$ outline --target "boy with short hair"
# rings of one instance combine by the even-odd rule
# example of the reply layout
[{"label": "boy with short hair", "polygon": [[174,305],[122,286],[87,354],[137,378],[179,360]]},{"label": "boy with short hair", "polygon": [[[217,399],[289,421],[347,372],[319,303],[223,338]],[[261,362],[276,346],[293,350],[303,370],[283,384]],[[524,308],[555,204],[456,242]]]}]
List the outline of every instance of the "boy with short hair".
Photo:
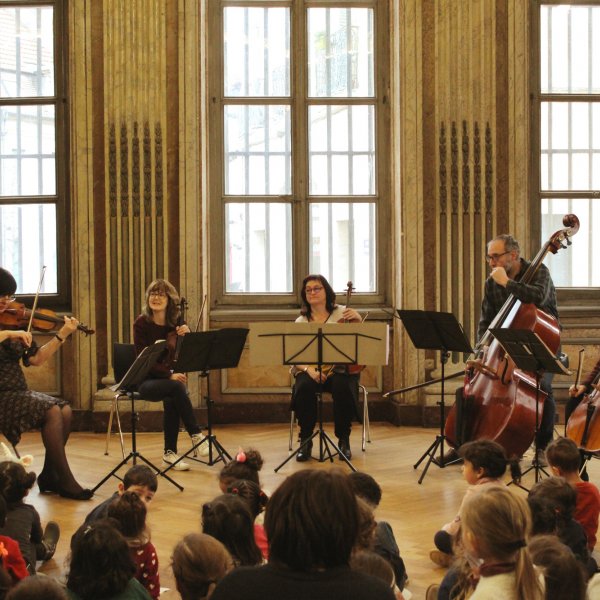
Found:
[{"label": "boy with short hair", "polygon": [[118,488],[116,492],[93,509],[86,517],[84,522],[73,535],[71,539],[71,546],[72,548],[75,537],[89,525],[98,520],[107,518],[108,514],[108,509],[112,502],[120,496],[126,491],[135,492],[146,505],[147,508],[153,498],[157,490],[158,484],[158,480],[155,472],[146,465],[133,465],[125,474],[122,481],[119,481]]},{"label": "boy with short hair", "polygon": [[575,520],[581,524],[587,536],[588,548],[592,552],[596,543],[596,536],[598,527],[600,510],[600,490],[592,483],[582,480],[579,472],[580,464],[580,453],[575,442],[567,438],[558,438],[549,444],[546,450],[546,457],[553,475],[563,477],[577,492],[576,508],[573,516]]}]

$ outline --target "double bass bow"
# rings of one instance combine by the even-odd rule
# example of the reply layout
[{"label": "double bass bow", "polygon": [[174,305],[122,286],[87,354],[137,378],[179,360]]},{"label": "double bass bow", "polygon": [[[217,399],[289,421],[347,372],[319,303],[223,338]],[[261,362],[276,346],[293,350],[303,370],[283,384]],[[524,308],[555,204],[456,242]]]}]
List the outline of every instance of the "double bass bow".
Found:
[{"label": "double bass bow", "polygon": [[[467,441],[485,438],[494,440],[504,447],[509,457],[521,456],[532,442],[536,425],[537,374],[519,370],[489,330],[496,328],[527,329],[537,334],[551,351],[556,353],[560,345],[560,329],[557,319],[531,304],[524,304],[511,293],[479,341],[475,349],[476,359],[467,361],[462,396],[450,410],[445,426],[445,435],[451,445],[458,446]],[[579,230],[579,220],[574,214],[568,214],[563,219],[564,229],[556,231],[542,247],[521,277],[520,282],[531,283],[546,256],[570,245],[570,239]],[[548,396],[540,390],[541,402]]]}]

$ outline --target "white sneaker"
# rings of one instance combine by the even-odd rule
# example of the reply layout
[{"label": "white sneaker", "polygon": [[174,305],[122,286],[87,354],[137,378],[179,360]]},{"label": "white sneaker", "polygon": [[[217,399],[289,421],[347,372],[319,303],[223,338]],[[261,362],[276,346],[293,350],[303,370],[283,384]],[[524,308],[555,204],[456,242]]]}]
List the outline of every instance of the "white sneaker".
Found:
[{"label": "white sneaker", "polygon": [[[174,463],[179,460],[180,457],[174,452],[168,449],[163,455],[163,463],[168,465]],[[190,465],[182,460],[180,460],[173,468],[174,470],[181,471],[189,470]]]},{"label": "white sneaker", "polygon": [[[207,439],[207,442],[203,444],[199,447],[194,449],[193,456],[196,457],[199,455],[205,457],[209,455],[209,442]],[[201,443],[206,437],[201,432],[196,434],[191,435],[192,446],[196,446],[196,445]]]}]

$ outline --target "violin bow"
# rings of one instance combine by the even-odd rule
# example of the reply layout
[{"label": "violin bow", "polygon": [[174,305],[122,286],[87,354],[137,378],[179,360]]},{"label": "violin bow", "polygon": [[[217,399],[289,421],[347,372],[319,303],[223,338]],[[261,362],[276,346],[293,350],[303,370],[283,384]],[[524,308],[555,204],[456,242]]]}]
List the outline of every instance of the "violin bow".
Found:
[{"label": "violin bow", "polygon": [[30,332],[31,330],[34,317],[42,287],[45,274],[47,267],[44,265],[42,268],[37,291],[35,295],[33,304],[28,325],[27,332]]},{"label": "violin bow", "polygon": [[194,331],[197,332],[199,331],[199,328],[202,317],[207,300],[207,295],[205,294],[203,298],[203,300],[201,308],[198,317],[195,329]]}]

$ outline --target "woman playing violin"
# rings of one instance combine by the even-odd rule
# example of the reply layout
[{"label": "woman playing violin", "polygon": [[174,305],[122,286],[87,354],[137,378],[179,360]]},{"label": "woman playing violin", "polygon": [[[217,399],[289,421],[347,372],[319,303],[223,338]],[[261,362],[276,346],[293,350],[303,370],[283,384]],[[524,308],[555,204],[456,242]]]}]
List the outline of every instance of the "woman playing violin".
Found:
[{"label": "woman playing violin", "polygon": [[[146,347],[152,345],[158,340],[168,340],[172,350],[156,363],[147,379],[139,386],[138,391],[143,398],[152,401],[163,401],[164,413],[164,446],[163,463],[172,464],[179,460],[177,453],[177,446],[180,418],[191,438],[194,446],[202,441],[201,429],[196,420],[186,387],[187,377],[184,373],[172,372],[174,353],[177,339],[191,331],[185,323],[178,324],[180,299],[176,289],[171,283],[163,279],[156,279],[147,287],[143,311],[134,324],[134,344],[138,354]],[[180,461],[173,467],[177,470],[188,470],[190,464]],[[208,445],[204,444],[199,449],[204,456],[208,453]]]},{"label": "woman playing violin", "polygon": [[[14,446],[18,443],[23,432],[35,428],[41,428],[42,438],[46,451],[43,469],[38,477],[38,484],[41,492],[54,492],[68,498],[83,500],[91,498],[92,492],[88,489],[83,489],[75,479],[68,464],[65,452],[65,445],[69,436],[72,412],[66,401],[41,393],[29,390],[20,364],[21,360],[25,366],[39,366],[48,360],[77,328],[78,324],[77,319],[65,316],[63,325],[49,342],[40,347],[35,344],[31,333],[21,330],[0,329],[0,430]],[[9,271],[0,267],[0,314],[5,311],[13,299],[17,286],[15,279]]]},{"label": "woman playing violin", "polygon": [[[317,418],[317,395],[319,383],[323,381],[323,391],[331,392],[333,399],[335,434],[338,439],[338,446],[347,459],[352,458],[349,441],[352,419],[356,413],[356,404],[358,400],[358,375],[349,375],[345,366],[341,365],[335,366],[328,374],[321,372],[313,365],[297,365],[291,370],[296,379],[293,402],[294,410],[299,421],[301,444],[312,436]],[[301,314],[295,322],[338,323],[336,322],[361,322],[361,317],[355,310],[335,304],[335,293],[326,278],[321,275],[307,275],[302,284],[301,297],[302,301]],[[303,462],[310,459],[312,447],[312,441],[297,454],[296,461]]]}]

